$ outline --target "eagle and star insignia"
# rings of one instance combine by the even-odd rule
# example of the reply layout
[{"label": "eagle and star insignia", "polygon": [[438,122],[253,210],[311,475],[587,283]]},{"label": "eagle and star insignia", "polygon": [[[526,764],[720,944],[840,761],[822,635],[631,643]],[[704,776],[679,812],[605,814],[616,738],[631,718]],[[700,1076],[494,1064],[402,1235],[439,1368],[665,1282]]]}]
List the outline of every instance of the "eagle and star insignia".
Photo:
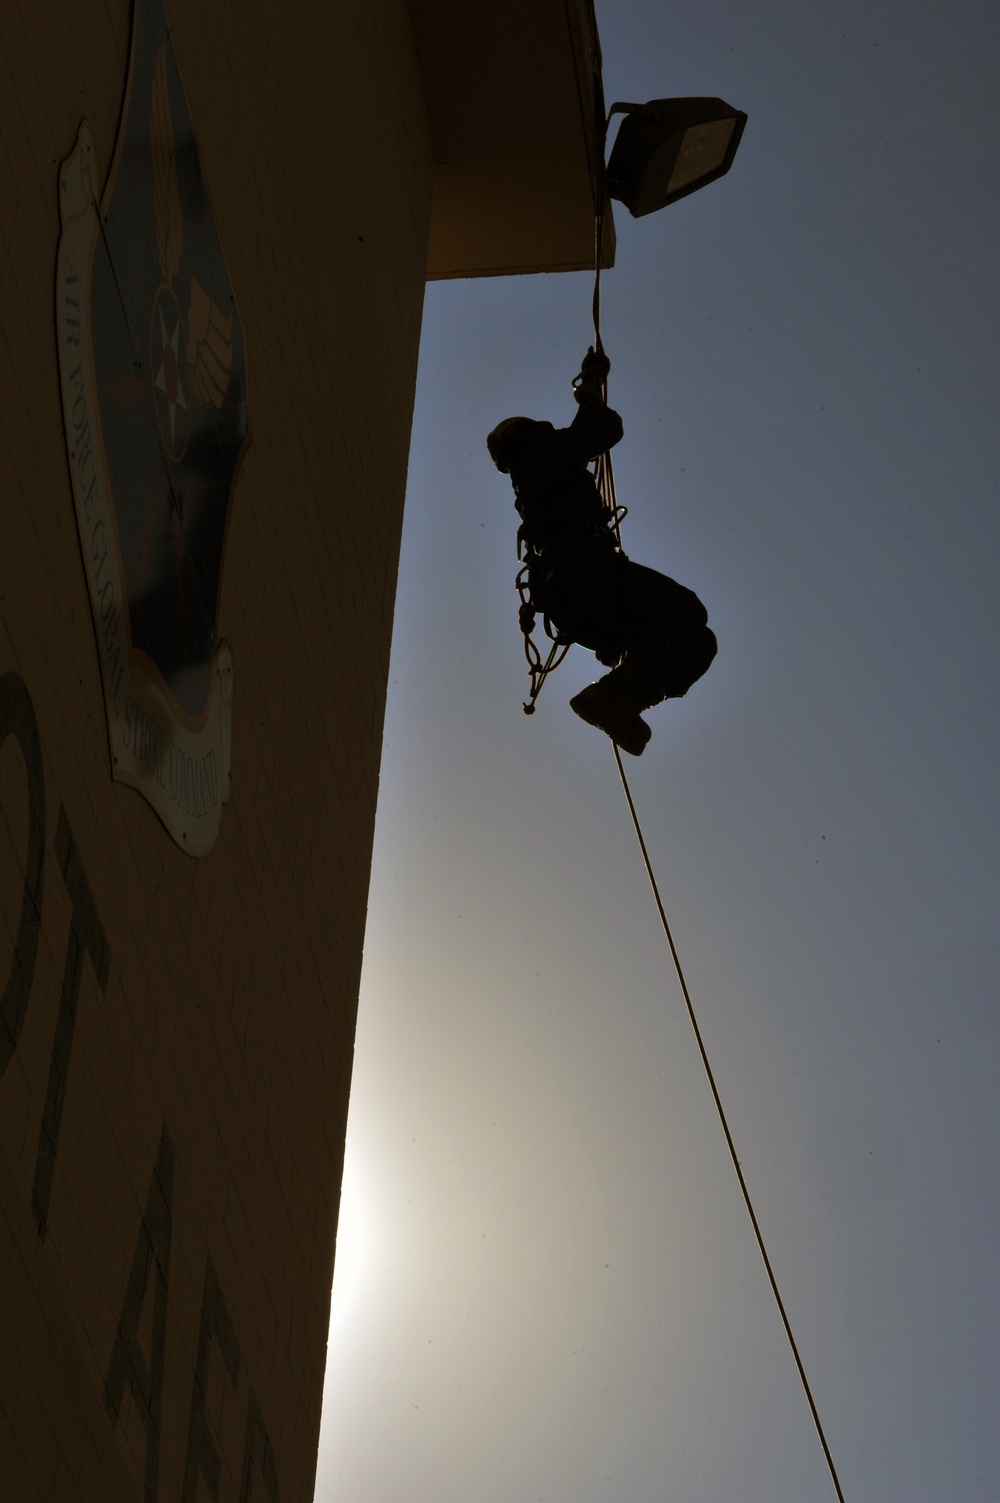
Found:
[{"label": "eagle and star insignia", "polygon": [[218,597],[228,514],[237,472],[249,442],[244,338],[211,208],[161,0],[136,0],[126,101],[110,171],[100,201],[94,140],[88,122],[82,122],[74,150],[60,169],[61,235],[57,261],[56,308],[64,421],[77,520],[100,656],[113,776],[141,791],[179,845],[194,855],[206,854],[216,839],[230,784],[233,666],[228,644],[217,636]]}]

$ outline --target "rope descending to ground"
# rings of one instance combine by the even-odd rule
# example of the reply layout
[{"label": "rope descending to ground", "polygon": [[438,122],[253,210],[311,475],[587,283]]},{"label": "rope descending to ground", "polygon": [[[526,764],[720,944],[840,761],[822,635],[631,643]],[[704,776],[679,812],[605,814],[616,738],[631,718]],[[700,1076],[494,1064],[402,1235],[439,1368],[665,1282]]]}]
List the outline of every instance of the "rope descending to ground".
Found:
[{"label": "rope descending to ground", "polygon": [[846,1503],[818,1412],[781,1295],[737,1154],[734,1142],[715,1080],[662,901],[617,744],[612,743],[622,785],[664,933],[666,937],[684,1000],[735,1170],[758,1245],[822,1448],[839,1503]]}]

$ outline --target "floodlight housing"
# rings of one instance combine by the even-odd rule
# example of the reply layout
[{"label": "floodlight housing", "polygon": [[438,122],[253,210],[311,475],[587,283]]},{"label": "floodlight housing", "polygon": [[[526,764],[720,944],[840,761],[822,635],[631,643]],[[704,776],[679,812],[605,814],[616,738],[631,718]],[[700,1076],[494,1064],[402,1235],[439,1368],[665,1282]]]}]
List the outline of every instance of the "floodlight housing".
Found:
[{"label": "floodlight housing", "polygon": [[608,114],[625,113],[606,169],[610,196],[624,204],[635,218],[651,213],[693,192],[726,173],[732,163],[748,117],[718,98],[695,97],[651,101],[643,105],[617,103]]}]

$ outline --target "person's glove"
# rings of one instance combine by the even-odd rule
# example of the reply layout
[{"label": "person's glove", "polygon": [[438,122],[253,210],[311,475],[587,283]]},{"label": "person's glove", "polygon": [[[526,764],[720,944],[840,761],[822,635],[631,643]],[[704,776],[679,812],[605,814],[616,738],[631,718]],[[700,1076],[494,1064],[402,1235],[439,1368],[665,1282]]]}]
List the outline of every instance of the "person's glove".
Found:
[{"label": "person's glove", "polygon": [[575,396],[578,403],[585,404],[601,400],[603,395],[603,387],[611,368],[611,362],[603,351],[590,347],[582,362],[580,372],[573,382]]},{"label": "person's glove", "polygon": [[589,347],[581,366],[581,377],[585,380],[601,385],[606,380],[611,368],[611,362],[604,351]]}]

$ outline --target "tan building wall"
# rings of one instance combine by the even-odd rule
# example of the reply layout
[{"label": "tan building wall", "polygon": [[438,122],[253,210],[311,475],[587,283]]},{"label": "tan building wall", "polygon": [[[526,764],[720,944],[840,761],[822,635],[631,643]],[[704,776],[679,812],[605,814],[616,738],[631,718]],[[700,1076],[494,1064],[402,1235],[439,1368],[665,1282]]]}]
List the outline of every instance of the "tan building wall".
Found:
[{"label": "tan building wall", "polygon": [[[67,462],[54,311],[59,169],[88,119],[102,184],[113,154],[129,62],[130,4],[0,1],[0,1132],[0,1495],[10,1500],[311,1499],[404,487],[435,169],[424,78],[404,0],[295,0],[288,5],[169,2],[172,38],[246,340],[251,441],[232,496],[217,619],[233,653],[232,792],[212,851],[196,859],[170,837],[146,799],[112,779],[99,658]],[[558,249],[558,264],[586,261],[586,192],[574,250]],[[589,146],[579,125],[570,140],[586,182]],[[449,270],[439,232],[434,273]]]}]

